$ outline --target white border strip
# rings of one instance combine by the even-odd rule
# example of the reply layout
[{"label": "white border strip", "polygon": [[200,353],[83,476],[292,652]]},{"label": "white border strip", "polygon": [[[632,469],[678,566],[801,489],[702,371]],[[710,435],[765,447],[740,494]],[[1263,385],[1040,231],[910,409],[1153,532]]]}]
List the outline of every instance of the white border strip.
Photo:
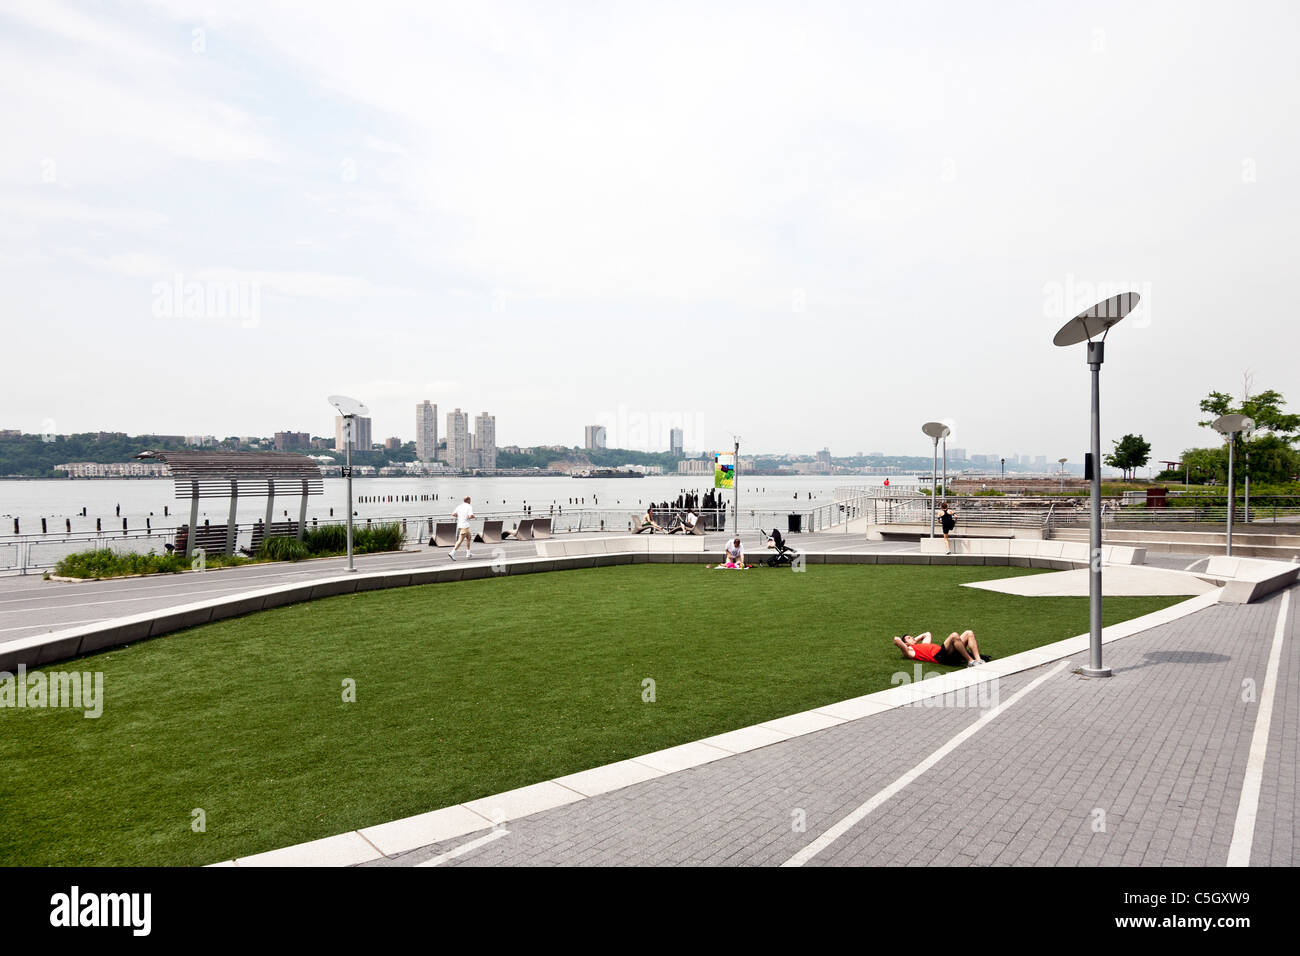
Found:
[{"label": "white border strip", "polygon": [[1264,683],[1259,700],[1259,708],[1250,747],[1241,795],[1226,865],[1232,867],[1249,867],[1271,724],[1271,719],[1290,602],[1290,590],[1283,593],[1268,661]]}]

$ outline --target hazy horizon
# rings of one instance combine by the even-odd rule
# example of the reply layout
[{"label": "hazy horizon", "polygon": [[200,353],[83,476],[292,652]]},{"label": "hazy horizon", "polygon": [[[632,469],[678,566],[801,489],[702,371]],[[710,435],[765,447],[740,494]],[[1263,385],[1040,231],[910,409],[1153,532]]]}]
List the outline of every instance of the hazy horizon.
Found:
[{"label": "hazy horizon", "polygon": [[441,438],[451,409],[496,415],[498,445],[581,444],[585,424],[607,424],[610,446],[667,448],[667,427],[684,427],[688,450],[725,447],[738,432],[743,452],[929,455],[922,422],[947,419],[967,454],[1020,453],[1080,461],[1088,443],[1088,376],[1082,346],[1058,350],[1050,341],[1063,320],[1115,291],[1139,291],[1143,305],[1111,334],[1102,376],[1103,453],[1126,432],[1146,436],[1154,463],[1219,439],[1198,425],[1197,402],[1213,389],[1241,395],[1243,372],[1300,408],[1296,326],[1277,320],[1299,246],[1295,61],[1300,11],[1287,3],[1094,3],[1083,9],[1038,5],[740,4],[370,5],[165,1],[88,3],[0,1],[0,116],[9,135],[0,162],[0,265],[7,291],[0,426],[35,433],[334,434],[327,394],[349,393],[371,406],[374,439],[414,437],[416,403],[437,403]]}]

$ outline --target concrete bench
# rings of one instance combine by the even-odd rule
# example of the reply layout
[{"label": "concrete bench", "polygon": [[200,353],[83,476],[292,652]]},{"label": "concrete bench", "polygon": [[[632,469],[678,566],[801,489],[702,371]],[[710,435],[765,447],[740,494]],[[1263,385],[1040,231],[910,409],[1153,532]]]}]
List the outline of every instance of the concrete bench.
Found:
[{"label": "concrete bench", "polygon": [[606,537],[552,538],[534,542],[538,557],[564,557],[582,555],[616,553],[651,554],[703,554],[705,541],[701,536],[646,536],[625,535]]},{"label": "concrete bench", "polygon": [[[977,555],[1009,558],[1009,563],[1030,566],[1087,566],[1089,562],[1089,545],[1083,542],[1055,541],[1019,538],[1007,540],[979,538],[951,538],[952,554]],[[1102,549],[1103,564],[1116,565],[1139,565],[1145,563],[1145,549],[1105,544]],[[944,539],[924,537],[920,542],[922,554],[946,554],[947,550]],[[1034,562],[1054,562],[1040,565]]]},{"label": "concrete bench", "polygon": [[1300,579],[1300,564],[1260,559],[1221,556],[1210,558],[1206,571],[1198,576],[1222,585],[1219,603],[1248,604],[1272,593],[1289,587]]},{"label": "concrete bench", "polygon": [[[922,524],[912,523],[885,523],[867,525],[867,540],[884,540],[892,537],[928,539],[930,527],[928,521]],[[951,539],[1011,539],[1019,537],[1041,537],[1041,531],[1034,529],[1013,529],[1008,527],[992,526],[984,527],[976,525],[966,527],[960,532],[949,533]],[[936,537],[939,537],[938,525],[936,521]]]}]

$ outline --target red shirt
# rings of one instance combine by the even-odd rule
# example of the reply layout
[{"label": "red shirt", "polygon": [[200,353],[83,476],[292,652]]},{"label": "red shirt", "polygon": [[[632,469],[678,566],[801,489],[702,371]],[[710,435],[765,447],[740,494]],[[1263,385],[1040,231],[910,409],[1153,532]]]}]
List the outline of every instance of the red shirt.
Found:
[{"label": "red shirt", "polygon": [[915,655],[915,659],[932,663],[936,663],[936,655],[943,645],[931,643],[916,643],[908,646],[910,646]]}]

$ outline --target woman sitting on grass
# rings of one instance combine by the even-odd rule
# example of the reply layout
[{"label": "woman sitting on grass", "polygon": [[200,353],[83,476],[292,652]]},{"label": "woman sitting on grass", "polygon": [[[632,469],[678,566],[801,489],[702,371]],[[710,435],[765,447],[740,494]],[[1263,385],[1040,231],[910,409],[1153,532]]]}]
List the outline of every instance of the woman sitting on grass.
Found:
[{"label": "woman sitting on grass", "polygon": [[941,645],[933,644],[930,632],[926,632],[914,638],[910,635],[896,636],[892,639],[906,658],[948,666],[975,666],[986,662],[981,656],[973,631],[968,629],[959,635],[953,631]]}]

